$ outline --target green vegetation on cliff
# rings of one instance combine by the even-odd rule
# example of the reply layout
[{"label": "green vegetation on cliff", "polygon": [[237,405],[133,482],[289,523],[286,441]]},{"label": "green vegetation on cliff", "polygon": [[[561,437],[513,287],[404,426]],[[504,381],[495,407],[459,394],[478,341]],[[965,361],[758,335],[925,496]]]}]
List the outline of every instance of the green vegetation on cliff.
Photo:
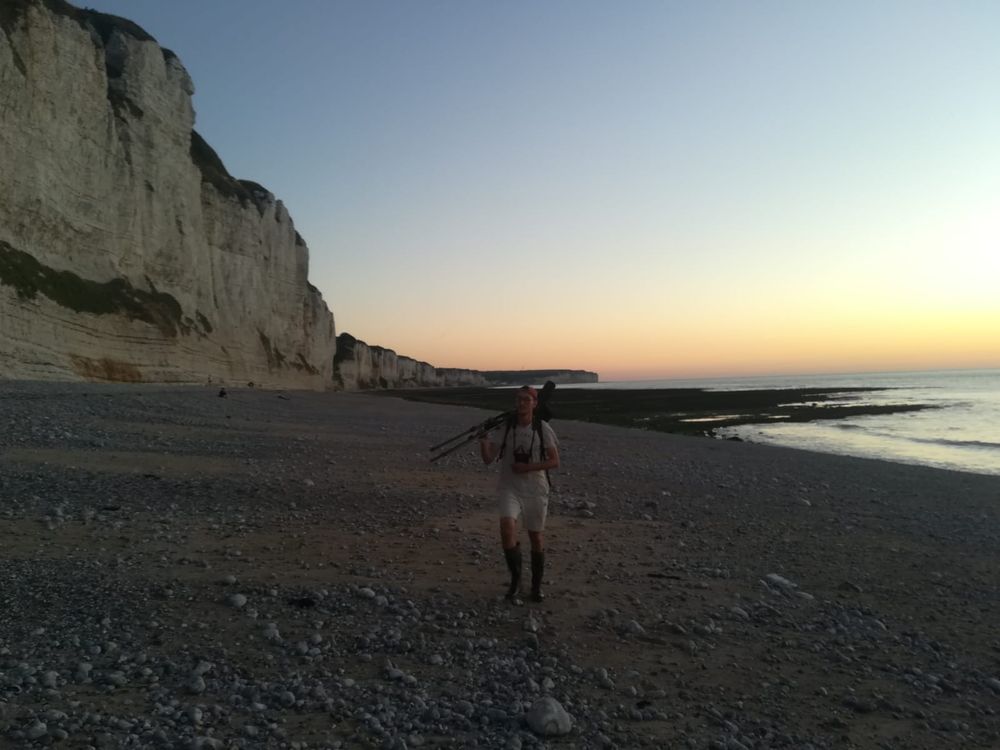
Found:
[{"label": "green vegetation on cliff", "polygon": [[[252,205],[256,207],[260,215],[264,214],[266,197],[269,191],[258,183],[248,180],[242,180],[232,177],[215,151],[196,131],[191,130],[190,155],[193,162],[202,174],[202,181],[210,184],[222,195],[236,199],[245,207]],[[305,245],[300,236],[296,231],[296,244]]]},{"label": "green vegetation on cliff", "polygon": [[16,249],[6,242],[0,240],[0,284],[13,287],[20,299],[30,300],[41,294],[58,304],[73,311],[100,315],[116,314],[155,325],[165,336],[176,337],[185,328],[182,322],[183,312],[181,306],[172,295],[155,290],[147,291],[135,288],[127,279],[117,278],[103,283],[82,278],[71,271],[59,271],[43,264],[30,254]]}]

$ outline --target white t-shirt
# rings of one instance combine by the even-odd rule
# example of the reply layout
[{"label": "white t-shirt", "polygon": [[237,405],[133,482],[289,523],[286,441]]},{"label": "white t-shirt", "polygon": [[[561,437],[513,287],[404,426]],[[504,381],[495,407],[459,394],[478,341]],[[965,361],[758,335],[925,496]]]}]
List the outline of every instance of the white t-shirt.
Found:
[{"label": "white t-shirt", "polygon": [[[543,459],[541,454],[542,442],[541,437],[531,424],[524,426],[514,424],[508,430],[504,425],[491,435],[491,440],[499,447],[504,438],[504,433],[508,431],[504,453],[500,461],[499,487],[512,484],[527,490],[536,484],[547,492],[548,482],[544,471],[534,471],[522,474],[515,474],[512,469],[516,452],[530,453],[530,463],[540,463]],[[555,433],[547,422],[543,421],[539,424],[544,435],[545,448],[558,447],[559,443]]]}]

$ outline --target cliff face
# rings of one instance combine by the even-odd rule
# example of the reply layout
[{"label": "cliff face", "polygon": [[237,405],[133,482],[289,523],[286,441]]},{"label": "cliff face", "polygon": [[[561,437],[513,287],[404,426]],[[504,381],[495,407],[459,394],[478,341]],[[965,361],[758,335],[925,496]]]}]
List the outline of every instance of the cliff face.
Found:
[{"label": "cliff face", "polygon": [[333,318],[319,292],[307,282],[308,251],[281,202],[257,184],[234,180],[208,145],[193,130],[192,81],[178,59],[129,21],[71,7],[60,0],[3,0],[0,18],[0,376],[31,379],[95,379],[162,382],[251,381],[264,386],[330,388],[336,341]]},{"label": "cliff face", "polygon": [[348,390],[392,388],[453,386],[460,385],[486,385],[486,379],[478,371],[447,368],[438,369],[425,362],[420,362],[408,357],[398,355],[393,350],[367,344],[346,333],[337,336],[337,352],[334,362],[334,382],[336,387]]}]

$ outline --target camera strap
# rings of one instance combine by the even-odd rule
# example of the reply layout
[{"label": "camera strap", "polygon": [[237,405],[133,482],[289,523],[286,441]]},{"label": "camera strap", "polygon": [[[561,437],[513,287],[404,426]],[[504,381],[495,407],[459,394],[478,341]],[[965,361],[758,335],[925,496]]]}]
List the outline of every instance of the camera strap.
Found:
[{"label": "camera strap", "polygon": [[[543,430],[542,432],[541,422],[537,417],[532,420],[532,437],[528,450],[530,454],[533,450],[536,434],[538,435],[540,442],[541,449],[540,456],[543,461],[546,457],[546,451]],[[504,456],[507,445],[507,440],[512,428],[516,422],[516,416],[512,416],[506,421],[504,433],[500,444],[500,448],[497,458],[497,462]]]},{"label": "camera strap", "polygon": [[[547,457],[547,450],[545,444],[544,429],[542,425],[542,420],[536,415],[532,421],[532,429],[533,433],[529,452],[533,450],[535,433],[537,433],[540,441],[540,458],[545,461]],[[504,456],[507,444],[507,439],[516,420],[516,415],[512,415],[506,421],[503,437],[500,444],[500,448],[496,460],[498,463]],[[547,483],[550,489],[553,488],[549,471],[545,469],[545,475]]]},{"label": "camera strap", "polygon": [[511,414],[506,421],[504,433],[500,444],[500,448],[496,460],[498,462],[502,459],[505,453],[508,438],[511,428],[517,416]]}]

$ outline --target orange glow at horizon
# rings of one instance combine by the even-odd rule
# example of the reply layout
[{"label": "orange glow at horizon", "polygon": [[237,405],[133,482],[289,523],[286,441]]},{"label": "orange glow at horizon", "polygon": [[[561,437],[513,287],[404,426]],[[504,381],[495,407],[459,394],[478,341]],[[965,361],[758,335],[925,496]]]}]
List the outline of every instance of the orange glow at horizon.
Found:
[{"label": "orange glow at horizon", "polygon": [[597,372],[603,381],[669,378],[976,368],[1000,367],[1000,313],[941,313],[901,311],[896,316],[870,321],[859,314],[852,319],[803,315],[783,322],[747,316],[738,321],[692,319],[687,326],[636,326],[617,335],[609,327],[586,338],[572,333],[526,344],[518,338],[485,340],[456,334],[427,360],[437,365],[477,369],[581,369]]},{"label": "orange glow at horizon", "polygon": [[[449,282],[421,298],[415,291],[407,306],[424,310],[447,322],[429,335],[426,321],[419,316],[385,318],[381,333],[369,343],[392,342],[394,350],[438,366],[484,370],[577,369],[597,372],[603,381],[622,380],[1000,367],[1000,213],[998,200],[918,226],[903,222],[886,231],[872,231],[847,249],[835,244],[809,248],[776,264],[759,262],[757,245],[726,263],[721,257],[700,266],[682,253],[650,247],[641,269],[625,267],[604,256],[585,273],[581,258],[538,298],[513,290],[505,304],[481,299],[475,288]],[[448,294],[459,303],[443,312],[434,306]]]}]

